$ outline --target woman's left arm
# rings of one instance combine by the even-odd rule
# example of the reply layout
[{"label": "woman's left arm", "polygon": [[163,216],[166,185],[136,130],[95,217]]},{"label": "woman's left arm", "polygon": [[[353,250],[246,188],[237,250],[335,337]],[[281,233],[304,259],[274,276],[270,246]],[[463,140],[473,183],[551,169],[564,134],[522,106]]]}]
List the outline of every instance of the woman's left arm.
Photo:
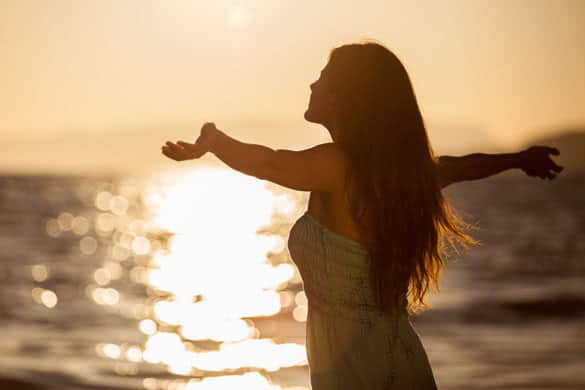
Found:
[{"label": "woman's left arm", "polygon": [[437,160],[437,168],[442,188],[456,182],[476,180],[488,177],[510,169],[522,169],[527,175],[536,177],[554,179],[557,173],[561,172],[563,168],[557,165],[550,157],[550,155],[560,155],[558,149],[545,146],[533,146],[523,151],[515,153],[491,154],[475,153],[459,157],[449,156],[440,156]]}]

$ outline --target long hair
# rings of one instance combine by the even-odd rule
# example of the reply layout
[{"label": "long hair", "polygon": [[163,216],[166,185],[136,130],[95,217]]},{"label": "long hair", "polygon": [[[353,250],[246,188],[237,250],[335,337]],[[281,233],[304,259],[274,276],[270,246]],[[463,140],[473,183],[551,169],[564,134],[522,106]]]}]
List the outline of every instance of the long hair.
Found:
[{"label": "long hair", "polygon": [[377,302],[384,310],[406,309],[411,314],[427,306],[424,299],[430,286],[439,291],[439,278],[444,265],[446,241],[457,250],[456,243],[465,246],[476,242],[463,231],[468,226],[461,220],[443,197],[437,171],[437,165],[409,77],[400,60],[387,48],[375,42],[366,42],[334,47],[329,57],[331,92],[335,95],[339,117],[337,141],[349,160],[349,168],[346,174],[346,192],[353,217],[366,241],[371,260],[371,279]]}]

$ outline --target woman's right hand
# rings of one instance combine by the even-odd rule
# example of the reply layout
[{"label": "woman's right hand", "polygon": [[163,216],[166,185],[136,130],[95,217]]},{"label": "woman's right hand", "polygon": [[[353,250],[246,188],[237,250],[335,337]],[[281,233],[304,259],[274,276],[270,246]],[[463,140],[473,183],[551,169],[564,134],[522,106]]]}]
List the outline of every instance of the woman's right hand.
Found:
[{"label": "woman's right hand", "polygon": [[532,176],[539,177],[543,179],[547,178],[553,180],[563,169],[563,167],[559,166],[551,159],[550,155],[558,156],[560,153],[558,149],[546,146],[533,146],[523,151],[518,153],[520,161],[520,165],[519,168],[523,170],[527,175]]},{"label": "woman's right hand", "polygon": [[198,159],[211,150],[217,137],[219,130],[216,128],[214,123],[208,122],[202,126],[198,139],[193,143],[184,142],[179,140],[175,144],[169,141],[161,148],[164,155],[174,160],[179,161]]}]

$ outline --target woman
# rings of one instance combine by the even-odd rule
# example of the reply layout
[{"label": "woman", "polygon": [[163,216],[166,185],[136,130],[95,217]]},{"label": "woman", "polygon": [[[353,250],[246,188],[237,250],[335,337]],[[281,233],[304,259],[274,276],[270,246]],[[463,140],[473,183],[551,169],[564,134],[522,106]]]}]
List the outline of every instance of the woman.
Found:
[{"label": "woman", "polygon": [[288,245],[291,256],[299,269],[309,304],[307,323],[307,351],[313,390],[338,389],[435,389],[436,385],[427,355],[407,316],[425,306],[424,298],[430,286],[437,289],[444,258],[443,244],[446,240],[454,245],[474,243],[464,232],[465,225],[449,207],[442,194],[441,188],[455,182],[483,178],[511,168],[520,168],[529,175],[552,179],[563,169],[550,160],[549,154],[559,154],[556,149],[538,146],[518,153],[493,155],[475,154],[462,157],[433,157],[420,111],[407,72],[397,57],[381,44],[368,42],[346,45],[333,49],[319,79],[311,85],[312,95],[304,119],[325,126],[334,141],[300,151],[274,150],[264,146],[239,142],[217,129],[213,123],[205,123],[195,144],[169,141],[162,148],[163,154],[177,161],[198,158],[210,151],[233,169],[292,189],[311,192],[307,211],[295,223],[290,232]]}]

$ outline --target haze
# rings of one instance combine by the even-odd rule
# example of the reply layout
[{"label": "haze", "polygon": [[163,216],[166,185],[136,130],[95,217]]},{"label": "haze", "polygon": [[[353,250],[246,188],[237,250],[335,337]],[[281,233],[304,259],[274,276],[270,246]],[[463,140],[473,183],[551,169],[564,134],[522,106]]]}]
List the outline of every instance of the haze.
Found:
[{"label": "haze", "polygon": [[0,0],[0,171],[79,171],[83,172],[170,165],[158,151],[166,139],[195,139],[203,122],[214,121],[220,129],[244,141],[294,149],[328,141],[327,130],[302,119],[310,95],[309,84],[316,79],[332,47],[362,39],[374,39],[390,48],[401,58],[409,72],[432,139],[438,149],[514,148],[532,137],[541,136],[560,128],[585,124],[585,1],[388,1],[234,1],[56,0],[48,1]]}]

